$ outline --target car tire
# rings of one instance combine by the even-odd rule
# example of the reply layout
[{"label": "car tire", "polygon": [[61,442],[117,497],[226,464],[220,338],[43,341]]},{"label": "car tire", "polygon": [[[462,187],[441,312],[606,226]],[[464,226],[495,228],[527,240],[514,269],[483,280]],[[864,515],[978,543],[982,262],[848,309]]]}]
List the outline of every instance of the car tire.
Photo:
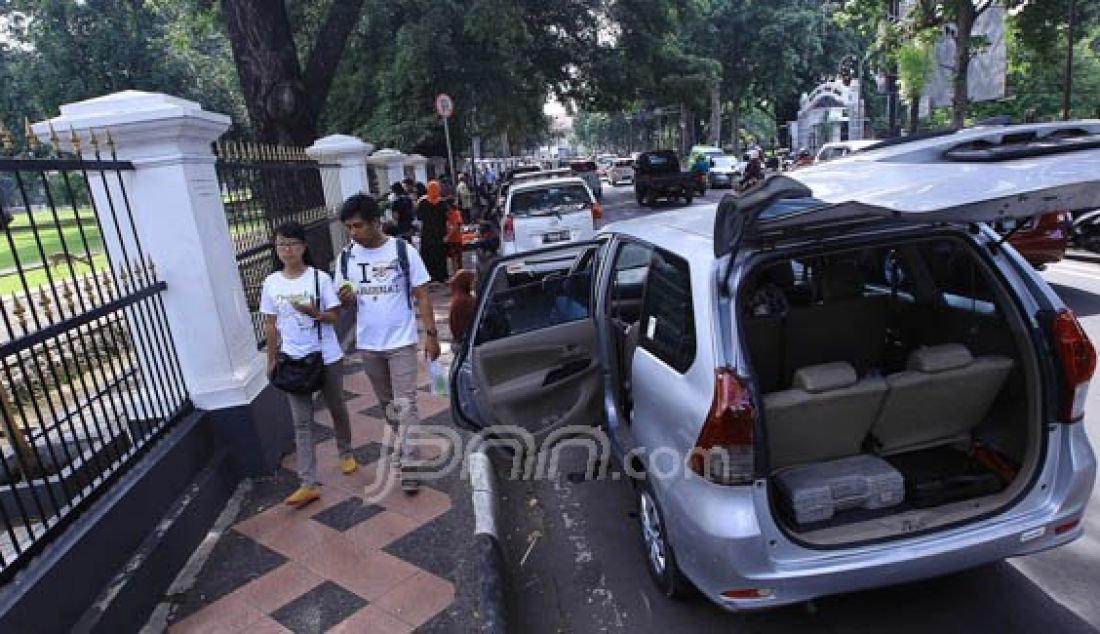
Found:
[{"label": "car tire", "polygon": [[666,523],[662,511],[647,477],[636,486],[639,529],[647,569],[662,594],[671,599],[680,599],[690,596],[694,589],[690,582],[679,568],[675,554],[667,539]]},{"label": "car tire", "polygon": [[685,205],[691,205],[693,201],[693,196],[689,194],[690,195],[685,195],[684,198]]}]

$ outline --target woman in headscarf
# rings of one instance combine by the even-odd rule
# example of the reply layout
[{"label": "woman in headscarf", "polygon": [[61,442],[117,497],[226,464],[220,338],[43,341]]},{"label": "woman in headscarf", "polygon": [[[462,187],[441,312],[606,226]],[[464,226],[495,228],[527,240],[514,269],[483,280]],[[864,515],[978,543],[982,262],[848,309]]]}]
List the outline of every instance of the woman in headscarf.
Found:
[{"label": "woman in headscarf", "polygon": [[447,280],[447,249],[445,241],[448,205],[442,198],[439,181],[433,180],[427,184],[427,193],[418,203],[417,216],[421,223],[421,233],[420,252],[432,282],[443,283]]}]

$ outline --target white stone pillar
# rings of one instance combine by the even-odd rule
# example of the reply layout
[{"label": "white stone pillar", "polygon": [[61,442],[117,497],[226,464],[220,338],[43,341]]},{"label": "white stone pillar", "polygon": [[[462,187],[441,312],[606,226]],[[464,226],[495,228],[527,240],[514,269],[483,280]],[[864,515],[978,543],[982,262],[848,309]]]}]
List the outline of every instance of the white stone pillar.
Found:
[{"label": "white stone pillar", "polygon": [[[199,104],[162,94],[127,91],[62,106],[60,116],[49,120],[57,131],[74,130],[82,139],[82,150],[88,158],[90,133],[94,131],[102,144],[107,129],[115,141],[119,160],[132,162],[134,170],[123,173],[134,224],[143,248],[154,261],[160,278],[166,283],[163,299],[183,376],[195,407],[211,411],[220,436],[230,444],[245,473],[259,473],[272,468],[292,437],[284,400],[268,385],[265,356],[257,350],[218,183],[211,145],[231,124],[228,116],[204,111]],[[92,194],[102,219],[108,204],[103,186],[92,186]],[[108,252],[117,253],[122,247],[110,230],[103,237]],[[32,126],[39,139],[49,136],[47,121]],[[117,207],[120,192],[112,192]]]},{"label": "white stone pillar", "polygon": [[405,165],[413,167],[414,173],[414,178],[417,182],[426,183],[428,179],[427,172],[427,166],[428,158],[418,154],[414,154],[406,157]]},{"label": "white stone pillar", "polygon": [[[370,192],[367,168],[367,158],[373,149],[372,145],[356,137],[345,135],[330,135],[318,140],[310,147],[305,150],[308,155],[323,164],[334,164],[338,166],[329,172],[324,173],[326,205],[335,212],[346,199],[355,194]],[[334,255],[348,242],[346,231],[341,222],[331,222],[330,227]]]},{"label": "white stone pillar", "polygon": [[382,199],[387,195],[392,184],[401,182],[404,177],[403,167],[405,156],[397,150],[386,148],[375,152],[367,159],[367,163],[375,168],[378,178],[380,191],[378,195]]}]

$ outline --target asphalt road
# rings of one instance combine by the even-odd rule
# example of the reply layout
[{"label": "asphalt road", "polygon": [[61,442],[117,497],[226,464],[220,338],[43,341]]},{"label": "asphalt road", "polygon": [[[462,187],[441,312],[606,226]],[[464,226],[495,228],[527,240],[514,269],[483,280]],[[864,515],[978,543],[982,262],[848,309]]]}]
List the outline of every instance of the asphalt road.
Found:
[{"label": "asphalt road", "polygon": [[[700,597],[672,602],[656,592],[647,572],[636,527],[635,503],[629,483],[611,480],[584,481],[585,457],[567,452],[560,478],[535,482],[502,480],[502,530],[509,571],[509,607],[512,632],[779,632],[800,631],[873,632],[985,631],[992,632],[1091,632],[1100,630],[1100,494],[1094,491],[1084,537],[1063,548],[918,583],[824,598],[806,604],[751,614],[727,614]],[[1100,265],[1068,261],[1051,267],[1044,275],[1077,313],[1093,341],[1100,342]],[[608,222],[677,207],[666,204],[653,211],[635,205],[630,187],[604,187],[605,218]],[[1100,387],[1088,396],[1086,424],[1092,438],[1100,438]],[[714,204],[721,196],[710,191],[694,205]]]}]

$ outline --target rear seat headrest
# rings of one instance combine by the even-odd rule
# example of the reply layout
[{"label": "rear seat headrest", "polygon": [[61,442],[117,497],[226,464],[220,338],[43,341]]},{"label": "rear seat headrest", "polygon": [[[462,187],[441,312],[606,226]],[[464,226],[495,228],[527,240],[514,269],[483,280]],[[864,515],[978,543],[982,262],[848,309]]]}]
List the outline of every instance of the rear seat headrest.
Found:
[{"label": "rear seat headrest", "polygon": [[763,281],[770,282],[782,288],[788,288],[794,286],[796,279],[790,261],[783,261],[766,268],[762,277]]},{"label": "rear seat headrest", "polygon": [[932,373],[963,367],[973,362],[973,357],[967,348],[962,344],[952,343],[919,348],[909,355],[907,366],[909,370]]},{"label": "rear seat headrest", "polygon": [[832,264],[825,271],[822,282],[822,299],[827,302],[862,296],[864,289],[864,276],[862,270],[854,261],[840,261]]},{"label": "rear seat headrest", "polygon": [[795,387],[811,393],[816,393],[848,387],[858,383],[858,377],[852,365],[845,362],[833,362],[803,367],[795,372],[793,381]]}]

